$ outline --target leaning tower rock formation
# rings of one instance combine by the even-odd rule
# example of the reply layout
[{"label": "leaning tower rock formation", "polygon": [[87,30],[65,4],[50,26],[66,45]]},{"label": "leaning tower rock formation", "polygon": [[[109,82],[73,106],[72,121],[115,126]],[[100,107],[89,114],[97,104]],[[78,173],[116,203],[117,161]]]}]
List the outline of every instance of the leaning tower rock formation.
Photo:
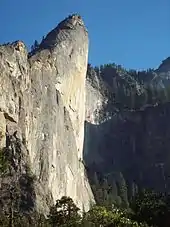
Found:
[{"label": "leaning tower rock formation", "polygon": [[[23,167],[17,170],[17,177],[21,177],[26,165],[30,168],[31,172],[34,177],[34,184],[29,195],[32,193],[33,205],[37,210],[44,213],[48,212],[48,207],[63,195],[70,196],[80,208],[88,209],[93,197],[86,174],[82,158],[84,134],[85,106],[85,82],[87,66],[88,50],[88,34],[81,18],[79,15],[71,15],[63,21],[45,37],[39,47],[28,54],[24,43],[20,41],[10,44],[0,46],[0,70],[1,74],[0,79],[0,119],[2,119],[0,126],[0,147],[5,146],[7,138],[15,138],[15,140],[8,140],[15,145],[14,141],[19,141],[22,160]],[[0,177],[2,186],[5,177]],[[13,180],[8,180],[9,183]],[[13,179],[15,174],[14,170]]]}]

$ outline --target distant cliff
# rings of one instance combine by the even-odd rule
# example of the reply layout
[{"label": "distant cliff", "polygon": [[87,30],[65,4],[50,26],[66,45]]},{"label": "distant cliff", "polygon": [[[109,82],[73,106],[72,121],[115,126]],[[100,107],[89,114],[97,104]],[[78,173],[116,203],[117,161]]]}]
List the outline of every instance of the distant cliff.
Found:
[{"label": "distant cliff", "polygon": [[[170,189],[170,172],[169,163],[170,155],[169,151],[170,143],[170,126],[169,122],[170,112],[170,93],[169,78],[170,66],[169,59],[166,59],[157,70],[150,69],[146,71],[140,72],[133,70],[128,71],[114,64],[109,64],[94,68],[89,64],[87,78],[87,96],[85,138],[84,157],[89,173],[89,179],[91,179],[91,184],[95,184],[97,179],[100,183],[101,187],[107,187],[109,192],[112,187],[111,197],[112,201],[124,206],[128,206],[128,201],[139,189],[146,188],[168,192]],[[97,196],[96,188],[94,192]]]}]

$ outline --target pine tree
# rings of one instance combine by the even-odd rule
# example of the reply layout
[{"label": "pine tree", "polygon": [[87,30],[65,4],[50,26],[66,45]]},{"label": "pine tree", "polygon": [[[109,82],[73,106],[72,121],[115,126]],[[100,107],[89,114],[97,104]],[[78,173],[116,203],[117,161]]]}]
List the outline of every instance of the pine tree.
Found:
[{"label": "pine tree", "polygon": [[32,51],[36,50],[39,46],[39,44],[37,40],[35,40],[33,45],[31,47],[31,51]]},{"label": "pine tree", "polygon": [[57,200],[55,205],[50,208],[50,213],[48,217],[49,218],[49,222],[53,227],[56,226],[61,227],[59,226],[64,226],[77,227],[79,224],[81,220],[81,216],[78,214],[79,208],[74,204],[73,200],[69,197],[64,196],[59,200]]}]

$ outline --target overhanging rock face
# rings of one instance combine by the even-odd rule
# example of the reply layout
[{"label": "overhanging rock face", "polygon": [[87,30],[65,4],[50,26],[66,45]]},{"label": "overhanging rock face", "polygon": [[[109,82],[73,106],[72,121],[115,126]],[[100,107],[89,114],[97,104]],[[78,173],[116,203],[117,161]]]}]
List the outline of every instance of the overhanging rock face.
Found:
[{"label": "overhanging rock face", "polygon": [[42,212],[48,211],[48,206],[63,195],[71,196],[80,208],[88,209],[93,196],[86,176],[82,158],[84,134],[85,106],[85,82],[87,66],[88,48],[88,35],[81,18],[77,14],[67,18],[48,34],[42,42],[37,50],[33,51],[28,58],[28,54],[24,44],[20,41],[7,45],[0,46],[0,129],[0,144],[1,148],[6,147],[6,135],[14,135],[21,141],[27,151],[27,161],[36,180],[34,185],[36,197],[35,203],[36,209]]}]

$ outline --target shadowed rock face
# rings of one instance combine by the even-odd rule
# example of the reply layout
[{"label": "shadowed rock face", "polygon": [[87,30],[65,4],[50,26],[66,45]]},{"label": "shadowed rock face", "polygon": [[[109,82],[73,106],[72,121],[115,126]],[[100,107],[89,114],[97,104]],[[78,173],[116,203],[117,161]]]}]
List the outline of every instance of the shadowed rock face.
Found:
[{"label": "shadowed rock face", "polygon": [[[89,69],[86,82],[88,89],[86,100],[86,115],[84,153],[84,158],[89,170],[89,178],[93,177],[95,172],[99,175],[99,179],[107,179],[108,184],[112,186],[115,201],[120,200],[125,201],[128,206],[128,199],[140,188],[151,188],[158,191],[169,192],[170,188],[170,155],[169,151],[170,143],[170,126],[169,122],[170,112],[170,98],[168,94],[169,89],[168,84],[169,84],[168,73],[164,67],[168,66],[169,58],[161,65],[163,75],[157,74],[157,85],[160,90],[160,84],[163,84],[161,91],[168,95],[163,95],[161,101],[149,103],[149,98],[141,104],[135,109],[133,105],[128,108],[124,106],[126,100],[126,96],[121,96],[119,100],[121,105],[118,106],[112,93],[116,91],[115,86],[111,87],[115,78],[123,79],[124,86],[128,83],[128,78],[132,75],[127,75],[123,78],[121,74],[114,75],[114,71],[103,75],[103,79],[97,75],[93,68]],[[125,188],[123,195],[119,193],[120,183]],[[133,89],[137,90],[135,86],[136,82],[132,76],[133,80],[130,85],[133,84]],[[140,90],[144,89],[144,84],[138,84]],[[155,82],[152,78],[148,83],[148,77],[146,83],[151,84]],[[117,91],[122,91],[120,85]],[[155,94],[153,98],[157,98]],[[108,86],[104,83],[106,82]],[[133,102],[132,97],[130,97]]]},{"label": "shadowed rock face", "polygon": [[0,131],[1,139],[0,144],[2,148],[6,146],[6,132],[10,135],[16,135],[20,140],[27,151],[27,161],[32,172],[36,179],[34,184],[35,198],[35,206],[37,210],[44,213],[48,211],[48,206],[63,195],[71,196],[78,206],[88,209],[90,202],[93,198],[89,184],[85,174],[84,166],[82,162],[82,154],[84,135],[85,105],[85,80],[87,67],[88,47],[88,35],[81,18],[77,14],[67,18],[62,22],[54,30],[50,32],[42,42],[39,48],[28,55],[25,45],[20,41],[7,45],[0,46],[0,87]]}]

